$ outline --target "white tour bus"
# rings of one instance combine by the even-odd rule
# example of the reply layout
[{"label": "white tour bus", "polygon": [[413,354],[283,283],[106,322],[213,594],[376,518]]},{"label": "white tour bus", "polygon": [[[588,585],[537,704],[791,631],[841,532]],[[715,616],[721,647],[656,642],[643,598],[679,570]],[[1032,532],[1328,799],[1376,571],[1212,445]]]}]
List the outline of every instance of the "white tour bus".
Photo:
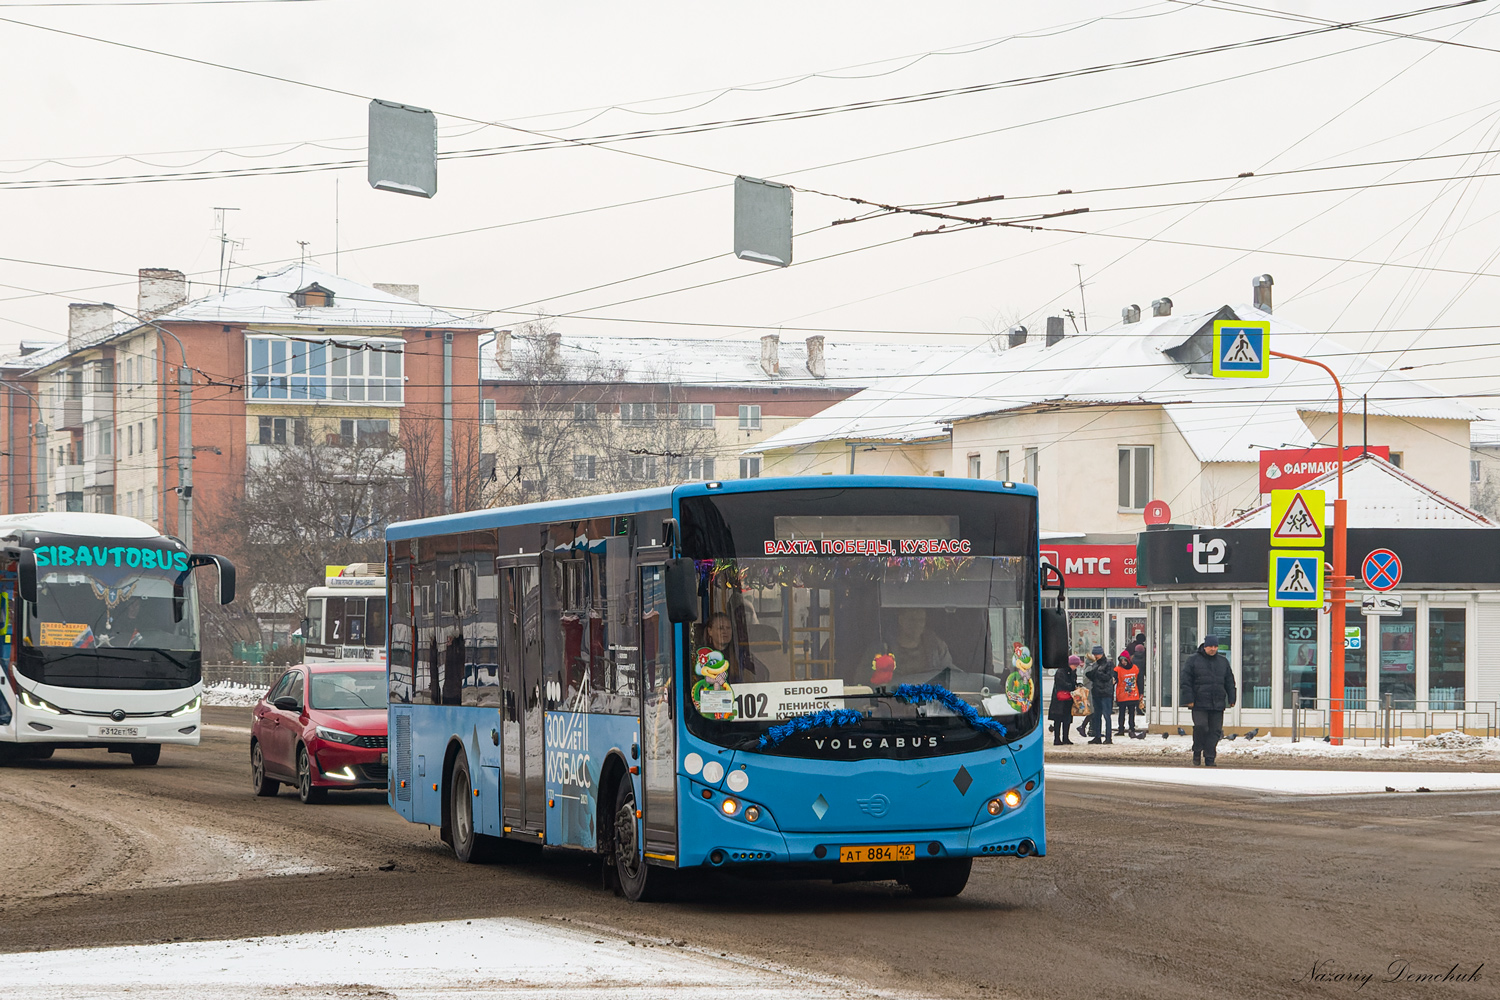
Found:
[{"label": "white tour bus", "polygon": [[304,661],[309,663],[348,660],[365,662],[384,661],[386,655],[385,636],[386,580],[382,564],[357,563],[341,566],[328,566],[324,586],[309,589],[305,596],[305,616],[301,624],[301,632],[305,642]]},{"label": "white tour bus", "polygon": [[201,726],[202,667],[197,600],[190,578],[196,566],[215,566],[222,604],[234,597],[235,567],[220,556],[190,553],[181,541],[131,517],[91,513],[43,512],[0,516],[0,760],[48,758],[56,748],[100,748],[129,755],[135,764],[156,764],[163,743],[197,745]]}]

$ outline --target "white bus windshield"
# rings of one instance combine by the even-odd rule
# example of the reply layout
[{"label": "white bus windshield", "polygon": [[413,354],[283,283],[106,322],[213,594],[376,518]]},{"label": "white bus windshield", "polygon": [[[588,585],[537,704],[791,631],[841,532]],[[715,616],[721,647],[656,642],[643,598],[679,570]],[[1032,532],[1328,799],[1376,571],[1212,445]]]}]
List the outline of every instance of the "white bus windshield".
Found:
[{"label": "white bus windshield", "polygon": [[190,581],[185,585],[182,620],[174,620],[174,581],[178,572],[122,568],[73,566],[39,571],[36,611],[29,615],[27,639],[33,647],[118,648],[197,650],[199,643],[195,590]]}]

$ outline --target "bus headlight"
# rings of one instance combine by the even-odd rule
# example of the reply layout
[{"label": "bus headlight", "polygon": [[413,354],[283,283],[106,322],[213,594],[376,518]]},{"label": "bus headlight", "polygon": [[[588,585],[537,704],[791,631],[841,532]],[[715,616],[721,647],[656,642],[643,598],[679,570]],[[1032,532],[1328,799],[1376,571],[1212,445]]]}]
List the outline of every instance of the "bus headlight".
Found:
[{"label": "bus headlight", "polygon": [[194,697],[191,701],[174,711],[169,713],[169,717],[174,718],[180,717],[200,710],[202,703],[201,695]]},{"label": "bus headlight", "polygon": [[1002,798],[1006,806],[1013,809],[1021,804],[1022,796],[1019,790],[1012,789],[1004,793]]},{"label": "bus headlight", "polygon": [[343,744],[352,744],[357,743],[359,736],[323,726],[318,726],[315,731],[317,736],[322,739]]},{"label": "bus headlight", "polygon": [[997,797],[989,800],[986,804],[986,808],[989,814],[993,816],[997,816],[1002,812],[1003,808],[1001,800]]},{"label": "bus headlight", "polygon": [[760,813],[759,807],[752,805],[746,808],[744,812],[744,817],[746,821],[753,823],[759,819]]},{"label": "bus headlight", "polygon": [[736,799],[726,797],[721,804],[721,809],[726,816],[734,816],[739,812],[740,806]]},{"label": "bus headlight", "polygon": [[22,705],[28,708],[56,715],[64,714],[61,709],[23,689],[19,692]]}]

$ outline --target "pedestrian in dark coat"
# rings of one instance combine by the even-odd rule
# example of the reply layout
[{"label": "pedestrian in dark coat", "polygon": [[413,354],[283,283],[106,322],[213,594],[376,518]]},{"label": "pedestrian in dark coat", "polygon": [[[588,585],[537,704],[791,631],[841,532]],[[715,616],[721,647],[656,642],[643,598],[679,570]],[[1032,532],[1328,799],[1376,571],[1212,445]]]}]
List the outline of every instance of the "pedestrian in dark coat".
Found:
[{"label": "pedestrian in dark coat", "polygon": [[1070,730],[1072,722],[1073,691],[1078,687],[1077,668],[1083,664],[1081,658],[1076,655],[1070,655],[1066,666],[1058,668],[1054,675],[1054,684],[1047,717],[1053,722],[1054,732],[1054,745],[1072,745]]},{"label": "pedestrian in dark coat", "polygon": [[1103,647],[1096,645],[1091,652],[1092,663],[1085,669],[1088,675],[1093,712],[1089,717],[1090,731],[1089,744],[1112,743],[1112,729],[1113,701],[1116,679],[1113,664],[1104,653]]},{"label": "pedestrian in dark coat", "polygon": [[1193,763],[1215,766],[1218,744],[1223,735],[1223,717],[1225,709],[1234,706],[1237,700],[1237,689],[1229,661],[1218,649],[1220,638],[1210,634],[1183,665],[1180,683],[1180,702],[1191,710],[1193,723]]}]

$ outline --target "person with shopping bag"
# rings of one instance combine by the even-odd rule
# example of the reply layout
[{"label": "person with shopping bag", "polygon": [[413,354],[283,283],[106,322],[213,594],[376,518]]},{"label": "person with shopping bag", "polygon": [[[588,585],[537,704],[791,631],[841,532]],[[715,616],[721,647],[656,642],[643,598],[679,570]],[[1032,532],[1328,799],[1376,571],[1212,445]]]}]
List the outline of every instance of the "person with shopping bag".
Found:
[{"label": "person with shopping bag", "polygon": [[1052,721],[1054,737],[1053,745],[1073,745],[1070,736],[1071,721],[1074,711],[1074,693],[1077,686],[1077,669],[1083,662],[1077,655],[1070,655],[1066,666],[1060,667],[1055,671],[1053,689],[1047,717]]}]

